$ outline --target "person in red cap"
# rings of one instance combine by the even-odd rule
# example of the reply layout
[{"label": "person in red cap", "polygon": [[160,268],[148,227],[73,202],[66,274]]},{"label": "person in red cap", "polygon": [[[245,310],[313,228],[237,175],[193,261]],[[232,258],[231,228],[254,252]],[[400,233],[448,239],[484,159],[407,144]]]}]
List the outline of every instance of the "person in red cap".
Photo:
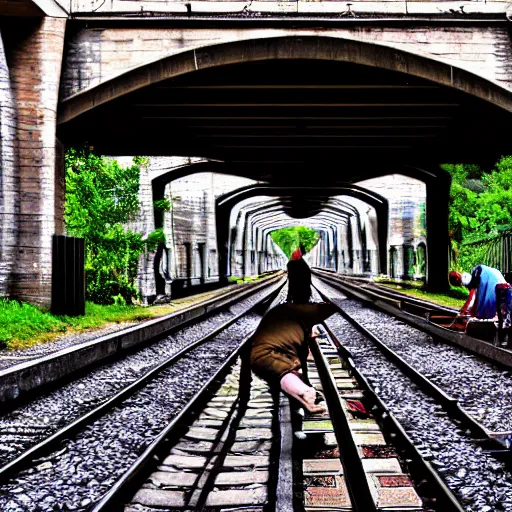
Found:
[{"label": "person in red cap", "polygon": [[311,292],[311,271],[308,265],[303,258],[303,256],[306,252],[304,247],[301,243],[298,249],[293,252],[290,260],[287,265],[288,277],[288,291],[287,302],[291,302],[295,304],[305,304],[310,302]]}]

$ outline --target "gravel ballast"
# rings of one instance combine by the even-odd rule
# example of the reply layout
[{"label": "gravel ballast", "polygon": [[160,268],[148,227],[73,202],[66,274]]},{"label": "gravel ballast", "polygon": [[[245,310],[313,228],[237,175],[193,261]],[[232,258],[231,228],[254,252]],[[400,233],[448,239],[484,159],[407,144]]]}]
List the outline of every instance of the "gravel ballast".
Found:
[{"label": "gravel ballast", "polygon": [[[369,381],[373,388],[393,413],[426,459],[430,461],[467,511],[476,512],[512,511],[512,476],[503,463],[484,451],[472,438],[469,432],[461,428],[457,422],[449,418],[443,410],[435,401],[418,389],[412,381],[398,370],[379,350],[340,315],[334,315],[325,322],[343,344],[352,354],[356,365]],[[339,298],[340,294],[325,285],[318,286],[337,304],[351,314],[356,311],[369,322],[374,321],[373,330],[379,323],[379,329],[391,333],[396,328],[396,322],[385,315],[377,317],[371,315],[372,310],[360,309],[356,302]],[[431,371],[435,371],[436,366],[432,364]]]}]

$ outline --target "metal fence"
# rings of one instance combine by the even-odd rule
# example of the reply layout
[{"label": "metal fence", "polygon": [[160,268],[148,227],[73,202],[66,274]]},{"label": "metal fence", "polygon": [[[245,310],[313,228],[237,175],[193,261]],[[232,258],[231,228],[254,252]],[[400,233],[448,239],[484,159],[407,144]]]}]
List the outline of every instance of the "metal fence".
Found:
[{"label": "metal fence", "polygon": [[482,263],[500,270],[509,283],[511,282],[512,276],[512,232],[508,232],[490,239],[473,242],[465,245],[485,247],[485,259]]}]

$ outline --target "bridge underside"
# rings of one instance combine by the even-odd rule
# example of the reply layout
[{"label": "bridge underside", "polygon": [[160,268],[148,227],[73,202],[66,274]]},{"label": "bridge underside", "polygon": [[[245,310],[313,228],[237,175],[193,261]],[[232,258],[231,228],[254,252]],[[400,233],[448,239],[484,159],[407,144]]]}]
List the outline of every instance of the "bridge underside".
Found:
[{"label": "bridge underside", "polygon": [[[465,162],[491,165],[508,150],[506,132],[500,128],[512,114],[484,100],[452,88],[403,73],[349,62],[305,59],[266,60],[213,67],[158,81],[89,109],[58,126],[58,138],[67,145],[90,144],[98,153],[117,155],[163,155],[205,157],[216,161],[221,172],[253,179],[275,186],[313,186],[333,187],[391,173],[402,173],[419,179],[427,185],[427,233],[428,259],[427,280],[431,289],[447,288],[448,207],[449,179],[438,165],[449,162]],[[322,208],[322,203],[310,199],[287,205],[297,219],[312,216]],[[218,246],[227,245],[227,238],[222,236]]]},{"label": "bridge underside", "polygon": [[410,75],[344,62],[304,60],[277,60],[232,65],[198,71],[151,85],[88,111],[59,127],[58,136],[66,144],[90,143],[100,153],[116,155],[130,154],[200,156],[226,162],[230,173],[275,184],[295,182],[330,184],[355,181],[380,174],[387,165],[391,170],[402,164],[435,164],[449,162],[493,162],[506,148],[506,132],[498,127],[511,115],[492,105],[463,93]]}]

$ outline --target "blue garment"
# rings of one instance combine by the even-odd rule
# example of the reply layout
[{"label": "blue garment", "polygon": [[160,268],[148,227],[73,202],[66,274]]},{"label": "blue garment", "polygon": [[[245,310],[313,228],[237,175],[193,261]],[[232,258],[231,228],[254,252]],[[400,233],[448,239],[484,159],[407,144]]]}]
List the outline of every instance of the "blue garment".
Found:
[{"label": "blue garment", "polygon": [[472,271],[472,277],[471,281],[468,285],[469,289],[476,289],[474,304],[471,309],[472,316],[481,319],[493,319],[497,313],[496,298],[496,285],[500,283],[507,283],[502,274],[497,269],[483,265],[477,265]]}]

